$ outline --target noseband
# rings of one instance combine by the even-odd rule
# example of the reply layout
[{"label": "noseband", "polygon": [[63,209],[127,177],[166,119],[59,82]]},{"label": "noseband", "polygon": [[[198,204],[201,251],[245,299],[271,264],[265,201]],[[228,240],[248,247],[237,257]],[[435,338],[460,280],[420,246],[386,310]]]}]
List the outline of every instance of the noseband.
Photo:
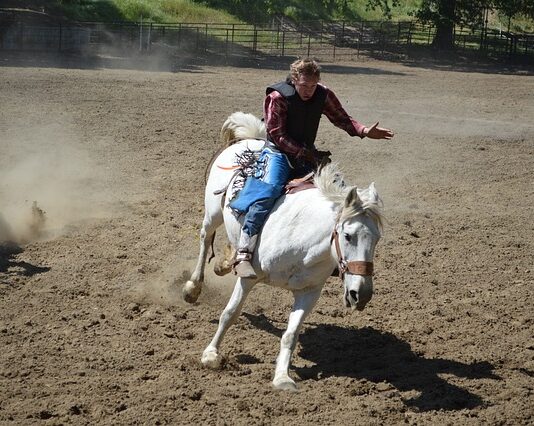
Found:
[{"label": "noseband", "polygon": [[344,278],[344,274],[346,273],[354,275],[367,276],[372,276],[374,267],[373,266],[373,262],[359,261],[350,261],[348,262],[343,258],[339,242],[339,235],[335,227],[331,238],[331,244],[333,240],[335,243],[335,247],[338,259],[338,268],[340,280]]}]

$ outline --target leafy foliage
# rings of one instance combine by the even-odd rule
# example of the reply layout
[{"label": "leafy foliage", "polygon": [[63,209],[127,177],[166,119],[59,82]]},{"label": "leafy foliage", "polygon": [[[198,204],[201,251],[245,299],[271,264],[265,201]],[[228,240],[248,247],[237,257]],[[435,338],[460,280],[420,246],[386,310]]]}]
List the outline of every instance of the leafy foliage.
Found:
[{"label": "leafy foliage", "polygon": [[400,5],[400,0],[368,0],[366,8],[369,10],[373,10],[378,9],[382,10],[384,16],[388,19],[392,19],[392,12],[393,8]]},{"label": "leafy foliage", "polygon": [[361,18],[352,5],[350,0],[193,0],[197,3],[201,3],[213,8],[225,10],[245,21],[252,22],[265,22],[270,20],[274,16],[283,16],[298,20],[339,19],[357,19]]},{"label": "leafy foliage", "polygon": [[269,22],[274,16],[291,18],[296,21],[325,19],[361,20],[377,20],[388,19],[403,20],[417,17],[423,21],[443,28],[458,25],[475,29],[484,26],[484,9],[488,8],[496,12],[490,17],[496,26],[498,18],[509,27],[511,18],[522,24],[517,29],[528,27],[534,28],[534,0],[1,0],[2,7],[16,7],[43,10],[55,15],[61,15],[77,20],[113,21],[124,20],[138,21],[142,18],[156,22],[224,22],[228,23],[247,22]]},{"label": "leafy foliage", "polygon": [[[422,22],[433,24],[437,29],[433,44],[435,47],[448,49],[453,48],[454,39],[453,34],[455,26],[461,26],[473,29],[479,29],[487,25],[487,18],[489,10],[499,11],[510,17],[517,15],[523,15],[534,18],[534,0],[422,0],[420,6],[415,15]],[[382,8],[385,14],[390,13],[389,0],[367,0],[371,7],[378,7]],[[398,4],[400,0],[391,0],[393,5]]]}]

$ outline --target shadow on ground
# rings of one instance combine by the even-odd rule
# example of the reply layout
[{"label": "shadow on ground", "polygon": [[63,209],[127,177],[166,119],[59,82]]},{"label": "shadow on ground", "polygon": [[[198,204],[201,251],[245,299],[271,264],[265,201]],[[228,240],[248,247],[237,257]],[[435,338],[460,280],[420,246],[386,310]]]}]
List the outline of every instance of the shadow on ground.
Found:
[{"label": "shadow on ground", "polygon": [[[0,51],[0,67],[27,67],[77,69],[122,69],[155,72],[191,73],[207,72],[205,66],[214,66],[287,71],[291,62],[295,60],[295,56],[274,56],[246,53],[227,56],[213,52],[198,55],[190,52],[163,52],[155,49],[149,53],[132,52],[96,53],[34,52]],[[445,55],[438,52],[424,54],[404,55],[369,55],[368,58],[395,63],[411,68],[419,68],[440,71],[529,76],[534,75],[534,66],[503,62],[492,61],[449,54]],[[374,66],[362,54],[362,59],[354,65],[347,65],[348,61],[342,63],[321,62],[324,73],[345,75],[354,74],[406,76],[410,72],[395,72]],[[366,66],[356,65],[366,62]]]},{"label": "shadow on ground", "polygon": [[[413,352],[409,344],[390,333],[381,331],[368,327],[361,329],[346,328],[334,325],[318,325],[304,330],[299,339],[302,348],[298,355],[302,358],[315,364],[311,367],[295,368],[297,375],[304,380],[316,380],[327,377],[351,377],[377,383],[385,382],[402,392],[415,391],[419,396],[403,400],[405,405],[422,411],[471,409],[484,405],[484,401],[478,396],[440,377],[440,375],[448,374],[467,379],[501,379],[493,373],[493,366],[487,362],[479,362],[468,364],[452,360],[436,358],[426,358]],[[284,331],[271,324],[263,314],[259,315],[242,314],[256,327],[280,337]]]},{"label": "shadow on ground", "polygon": [[421,68],[430,70],[456,72],[490,74],[509,75],[530,76],[534,75],[534,64],[531,59],[527,58],[523,59],[519,57],[492,57],[475,52],[453,51],[441,51],[428,47],[414,47],[405,50],[401,53],[397,52],[368,52],[368,57],[378,60],[395,63],[412,68]]},{"label": "shadow on ground", "polygon": [[[193,73],[206,72],[205,66],[228,66],[240,68],[261,69],[288,71],[290,62],[295,61],[295,57],[261,56],[252,56],[242,55],[228,56],[211,54],[194,56],[186,53],[182,55],[163,55],[156,52],[144,54],[135,53],[130,55],[122,54],[103,54],[47,53],[0,51],[0,67],[28,67],[95,70],[100,69],[122,69],[155,72]],[[368,66],[356,66],[325,63],[322,67],[324,72],[331,74],[395,75],[402,76],[407,74]]]},{"label": "shadow on ground", "polygon": [[34,265],[24,261],[15,260],[17,255],[23,252],[23,249],[17,244],[10,242],[0,242],[0,274],[24,276],[28,277],[49,271],[51,267],[43,267]]}]

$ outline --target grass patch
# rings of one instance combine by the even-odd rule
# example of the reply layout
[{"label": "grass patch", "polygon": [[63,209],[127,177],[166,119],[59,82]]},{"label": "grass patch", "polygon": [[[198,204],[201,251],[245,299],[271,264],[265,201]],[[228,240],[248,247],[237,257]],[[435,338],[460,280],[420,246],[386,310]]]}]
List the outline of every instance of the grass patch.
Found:
[{"label": "grass patch", "polygon": [[139,21],[141,18],[145,20],[150,20],[154,22],[172,22],[195,23],[240,23],[238,19],[226,12],[218,10],[187,0],[112,0],[126,20],[133,21]]}]

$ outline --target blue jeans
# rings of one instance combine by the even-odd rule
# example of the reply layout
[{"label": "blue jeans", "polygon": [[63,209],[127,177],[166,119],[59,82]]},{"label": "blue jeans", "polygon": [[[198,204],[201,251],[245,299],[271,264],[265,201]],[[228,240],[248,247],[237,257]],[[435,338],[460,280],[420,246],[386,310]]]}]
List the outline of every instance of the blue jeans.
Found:
[{"label": "blue jeans", "polygon": [[266,147],[261,153],[254,176],[249,177],[244,187],[235,200],[230,203],[230,207],[245,213],[243,229],[249,236],[253,236],[259,233],[275,203],[282,193],[291,173],[291,167],[285,154],[283,154],[276,150]]}]

